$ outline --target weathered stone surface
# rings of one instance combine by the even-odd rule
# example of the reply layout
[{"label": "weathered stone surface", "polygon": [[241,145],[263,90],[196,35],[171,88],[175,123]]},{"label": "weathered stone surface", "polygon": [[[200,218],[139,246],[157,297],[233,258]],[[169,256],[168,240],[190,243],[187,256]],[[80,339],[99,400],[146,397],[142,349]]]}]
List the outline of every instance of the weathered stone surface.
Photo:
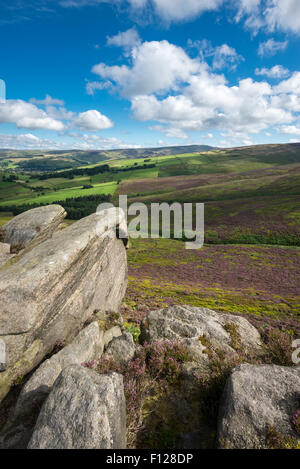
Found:
[{"label": "weathered stone surface", "polygon": [[[54,233],[52,237],[23,255],[18,261],[0,271],[0,337],[6,344],[8,370],[0,374],[0,402],[16,378],[24,375],[34,368],[58,341],[70,341],[93,315],[94,310],[107,311],[117,311],[124,295],[127,284],[127,270],[126,253],[123,242],[116,238],[116,222],[115,211],[108,210],[106,214],[94,214],[80,220],[62,231]],[[119,221],[125,215],[119,211]]]},{"label": "weathered stone surface", "polygon": [[119,337],[114,338],[109,344],[107,348],[105,353],[105,357],[112,359],[116,362],[125,364],[133,358],[136,350],[132,334],[127,332],[123,334]]},{"label": "weathered stone surface", "polygon": [[37,421],[36,426],[28,447],[32,449],[124,449],[126,445],[126,410],[122,376],[115,373],[107,375],[100,375],[93,371],[77,365],[73,365],[64,369],[57,379],[51,392],[43,406]]},{"label": "weathered stone surface", "polygon": [[38,244],[51,237],[66,216],[64,208],[59,205],[48,205],[50,206],[39,207],[29,210],[15,217],[3,226],[2,229],[5,233],[4,242],[11,245],[12,249],[20,250],[31,245],[31,247]]},{"label": "weathered stone surface", "polygon": [[266,433],[269,426],[273,426],[279,433],[286,437],[290,436],[297,438],[292,423],[292,418],[299,407],[300,389],[300,367],[283,367],[272,365],[258,365],[242,364],[233,371],[226,384],[221,403],[219,417],[218,436],[219,446],[225,448],[250,449],[260,449],[267,448],[266,441]]},{"label": "weathered stone surface", "polygon": [[262,345],[259,333],[245,318],[226,314],[219,314],[209,309],[189,306],[173,306],[156,311],[150,312],[142,322],[141,327],[141,341],[153,342],[159,340],[165,339],[182,342],[189,350],[192,354],[195,361],[206,362],[208,359],[207,349],[210,347],[215,350],[221,350],[229,354],[235,354],[237,349],[241,349],[245,352],[256,351],[260,349]]},{"label": "weathered stone surface", "polygon": [[0,256],[10,254],[10,244],[5,243],[1,243],[0,241]]},{"label": "weathered stone surface", "polygon": [[106,331],[105,330],[104,337],[104,346],[107,347],[112,340],[117,337],[121,336],[122,334],[121,328],[118,326],[113,326],[113,327]]},{"label": "weathered stone surface", "polygon": [[73,342],[47,360],[42,363],[22,389],[12,416],[4,429],[0,438],[0,447],[5,448],[26,448],[32,434],[34,423],[38,415],[38,411],[50,392],[55,381],[63,369],[70,365],[75,364],[80,365],[100,358],[104,348],[104,336],[103,331],[99,329],[98,322],[93,322],[79,333],[73,341]]},{"label": "weathered stone surface", "polygon": [[5,265],[11,256],[10,251],[10,245],[6,243],[1,243],[0,241],[0,268],[4,265]]}]

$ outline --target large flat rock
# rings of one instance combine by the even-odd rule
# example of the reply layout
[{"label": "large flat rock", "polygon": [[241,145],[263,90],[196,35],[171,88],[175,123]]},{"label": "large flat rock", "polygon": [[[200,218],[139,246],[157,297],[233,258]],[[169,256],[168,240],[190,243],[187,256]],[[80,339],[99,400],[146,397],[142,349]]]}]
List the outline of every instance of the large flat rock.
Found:
[{"label": "large flat rock", "polygon": [[140,340],[150,343],[160,340],[165,340],[178,341],[184,344],[189,350],[193,356],[195,361],[204,362],[208,360],[210,350],[219,350],[224,352],[229,355],[234,355],[239,348],[246,352],[256,352],[260,350],[262,346],[261,338],[259,333],[245,318],[228,314],[221,314],[209,309],[198,307],[176,305],[159,310],[150,312],[142,322]]},{"label": "large flat rock", "polygon": [[95,372],[77,365],[74,365],[64,369],[57,379],[51,392],[43,406],[37,421],[36,426],[28,447],[30,449],[126,449],[126,409],[123,382],[123,376],[113,373],[106,375],[100,375]]},{"label": "large flat rock", "polygon": [[63,369],[73,364],[81,365],[95,360],[99,360],[103,352],[104,346],[104,332],[99,327],[98,321],[95,321],[82,330],[71,343],[42,363],[23,387],[18,399],[12,416],[6,425],[0,437],[0,447],[8,449],[22,449],[26,448],[30,439],[33,429],[34,423],[38,415],[38,411],[49,394],[55,381]]},{"label": "large flat rock", "polygon": [[299,408],[300,388],[300,367],[284,367],[273,365],[258,365],[242,364],[233,371],[226,384],[220,408],[218,435],[219,446],[223,448],[236,449],[268,449],[266,438],[268,427],[274,427],[283,437],[299,439],[292,422],[294,415]]},{"label": "large flat rock", "polygon": [[57,341],[72,340],[82,327],[86,321],[90,319],[95,311],[117,311],[125,293],[127,284],[127,267],[126,252],[123,241],[116,237],[116,226],[125,215],[119,210],[117,219],[113,208],[103,213],[91,215],[75,223],[64,230],[54,233],[52,238],[36,246],[11,265],[0,271],[0,337],[6,344],[8,369],[0,375],[0,401],[5,396],[15,379],[26,374],[36,366],[46,354],[52,350]]},{"label": "large flat rock", "polygon": [[17,216],[1,227],[1,228],[4,233],[4,242],[10,244],[12,250],[19,251],[30,246],[32,247],[44,241],[52,236],[62,222],[66,215],[64,208],[59,205],[53,205],[38,207],[27,211]]}]

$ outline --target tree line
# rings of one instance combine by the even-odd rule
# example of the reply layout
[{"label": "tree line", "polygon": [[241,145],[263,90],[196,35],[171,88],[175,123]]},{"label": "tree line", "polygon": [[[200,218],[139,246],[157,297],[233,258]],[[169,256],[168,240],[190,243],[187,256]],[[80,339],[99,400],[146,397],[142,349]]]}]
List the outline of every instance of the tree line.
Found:
[{"label": "tree line", "polygon": [[[51,204],[59,204],[67,211],[67,219],[78,220],[91,214],[96,212],[98,205],[102,203],[111,201],[111,195],[100,194],[96,195],[85,196],[74,198],[68,198],[63,201],[56,201]],[[49,205],[45,203],[39,204],[35,203],[33,204],[14,205],[6,206],[1,206],[1,212],[12,212],[14,216],[34,208]]]}]

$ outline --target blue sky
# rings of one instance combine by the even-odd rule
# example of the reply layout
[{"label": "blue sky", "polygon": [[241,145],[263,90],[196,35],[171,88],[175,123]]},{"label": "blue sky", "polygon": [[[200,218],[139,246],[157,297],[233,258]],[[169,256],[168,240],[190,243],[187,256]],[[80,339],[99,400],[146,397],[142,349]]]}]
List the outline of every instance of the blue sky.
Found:
[{"label": "blue sky", "polygon": [[297,142],[300,137],[300,0],[53,0],[1,1],[0,32],[1,37],[0,60],[0,78],[6,82],[6,102],[0,102],[0,148],[49,149],[101,149],[193,144],[205,144],[224,147],[262,143]]}]

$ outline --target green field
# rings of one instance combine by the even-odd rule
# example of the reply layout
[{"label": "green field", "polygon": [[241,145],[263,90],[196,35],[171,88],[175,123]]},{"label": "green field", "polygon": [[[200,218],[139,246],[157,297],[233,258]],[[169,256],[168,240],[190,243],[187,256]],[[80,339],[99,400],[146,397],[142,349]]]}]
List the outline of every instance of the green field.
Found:
[{"label": "green field", "polygon": [[117,186],[116,182],[107,182],[109,183],[95,184],[93,188],[89,189],[84,189],[80,186],[53,191],[51,191],[44,195],[34,196],[33,197],[31,193],[30,196],[19,198],[9,198],[0,201],[0,207],[2,206],[30,204],[50,204],[57,201],[63,201],[69,198],[73,198],[93,195],[102,194],[108,195],[109,194],[113,194]]}]

